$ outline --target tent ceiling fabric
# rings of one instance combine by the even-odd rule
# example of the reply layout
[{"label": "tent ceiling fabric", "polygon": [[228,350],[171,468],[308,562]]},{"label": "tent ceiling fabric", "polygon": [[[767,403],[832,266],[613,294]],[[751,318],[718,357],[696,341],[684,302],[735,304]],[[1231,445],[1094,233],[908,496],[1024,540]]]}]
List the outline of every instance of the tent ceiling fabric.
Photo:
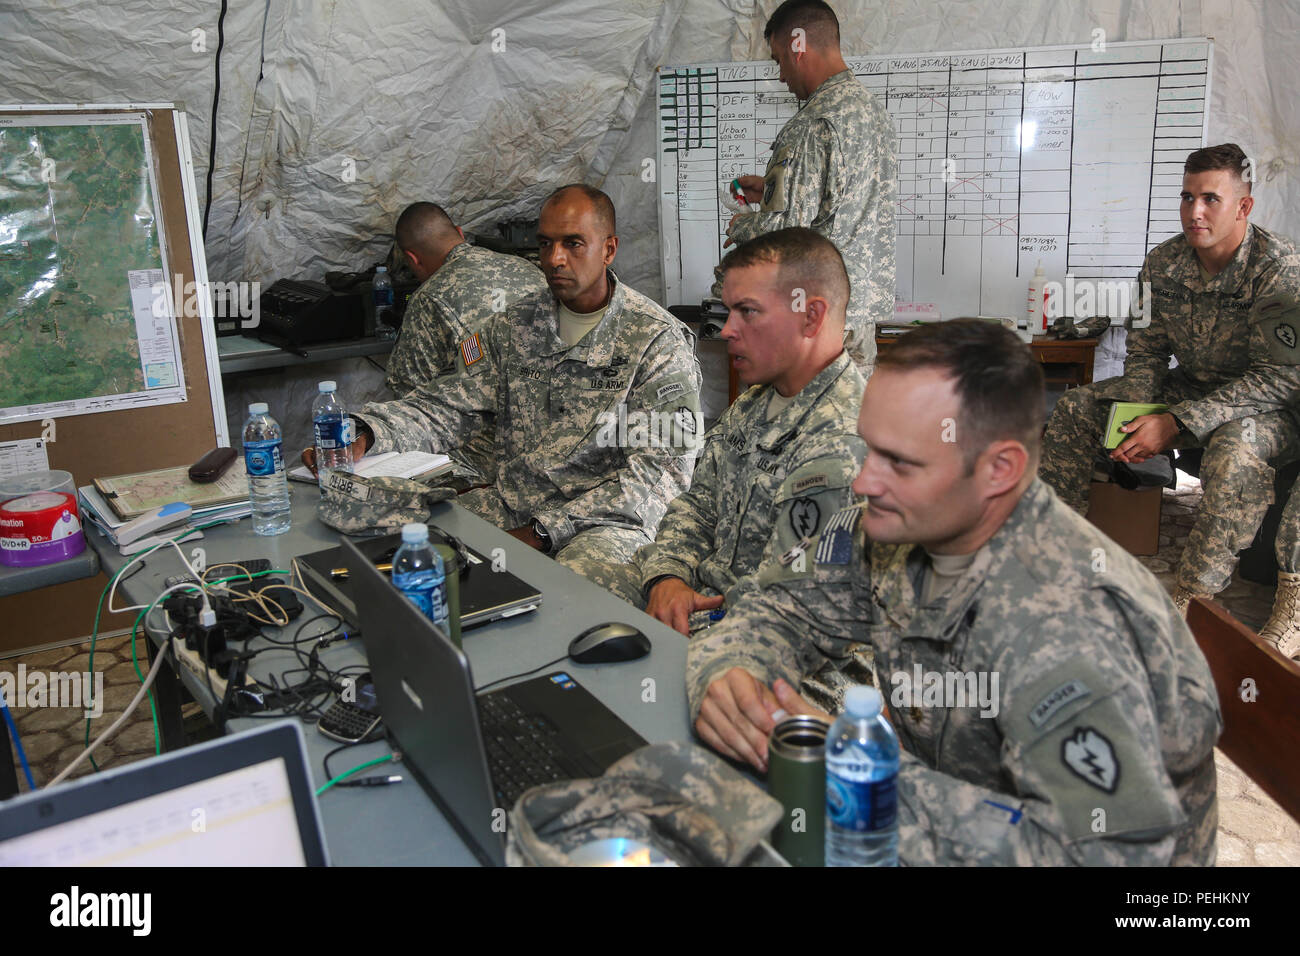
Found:
[{"label": "tent ceiling fabric", "polygon": [[[382,256],[395,215],[410,201],[432,197],[470,228],[488,230],[500,219],[534,215],[539,201],[556,184],[581,179],[603,186],[617,201],[623,241],[618,268],[653,295],[660,290],[655,184],[643,181],[643,160],[655,157],[654,69],[660,64],[765,57],[762,25],[777,0],[468,0],[363,2],[359,0],[268,0],[229,6],[224,25],[217,158],[207,249],[213,278],[260,280],[362,267]],[[1045,4],[1031,0],[837,0],[847,52],[875,53],[1089,42],[1099,26],[1111,42],[1207,33],[1216,39],[1211,141],[1236,140],[1260,161],[1255,221],[1300,236],[1300,112],[1294,109],[1300,70],[1292,48],[1300,27],[1298,0],[1115,0]],[[0,75],[10,103],[178,101],[189,113],[200,197],[205,189],[217,32],[217,4],[187,0],[159,6],[142,0],[14,5],[0,2]]]}]

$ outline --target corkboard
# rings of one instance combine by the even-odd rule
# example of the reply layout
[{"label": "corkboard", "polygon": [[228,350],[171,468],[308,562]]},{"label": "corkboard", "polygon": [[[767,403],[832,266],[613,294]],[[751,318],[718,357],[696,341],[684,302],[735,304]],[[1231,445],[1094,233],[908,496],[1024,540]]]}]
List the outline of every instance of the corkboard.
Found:
[{"label": "corkboard", "polygon": [[[225,416],[219,376],[211,381],[202,326],[213,321],[205,307],[202,317],[178,317],[177,328],[187,398],[185,402],[55,418],[54,440],[46,444],[50,468],[71,472],[80,487],[99,477],[191,463],[218,444],[214,408]],[[193,187],[192,165],[180,152],[175,108],[89,106],[82,108],[37,107],[3,111],[6,118],[21,119],[23,115],[144,113],[151,147],[167,269],[183,283],[196,282],[195,250],[192,245],[184,179]],[[95,582],[76,582],[0,599],[0,619],[8,623],[0,632],[0,656],[16,648],[65,641],[92,632],[95,600],[106,581],[102,577]],[[40,438],[46,430],[41,421],[0,425],[0,441]],[[206,282],[206,266],[200,269]]]}]

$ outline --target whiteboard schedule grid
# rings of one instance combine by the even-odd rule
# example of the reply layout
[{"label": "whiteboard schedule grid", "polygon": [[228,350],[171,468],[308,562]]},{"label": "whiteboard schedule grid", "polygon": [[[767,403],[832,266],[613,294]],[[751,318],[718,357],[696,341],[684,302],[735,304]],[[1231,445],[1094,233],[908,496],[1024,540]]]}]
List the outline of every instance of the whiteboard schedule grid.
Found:
[{"label": "whiteboard schedule grid", "polygon": [[[1027,280],[1041,260],[1049,279],[1133,281],[1148,250],[1181,231],[1179,208],[1183,162],[1189,152],[1205,145],[1213,42],[1197,38],[1113,43],[1096,52],[1089,45],[845,58],[851,70],[881,101],[894,121],[898,165],[897,292],[902,301],[936,302],[944,316],[1024,313]],[[668,303],[696,303],[708,294],[731,214],[721,203],[719,188],[737,176],[763,172],[776,134],[799,107],[770,61],[664,67],[659,74],[661,244]]]}]

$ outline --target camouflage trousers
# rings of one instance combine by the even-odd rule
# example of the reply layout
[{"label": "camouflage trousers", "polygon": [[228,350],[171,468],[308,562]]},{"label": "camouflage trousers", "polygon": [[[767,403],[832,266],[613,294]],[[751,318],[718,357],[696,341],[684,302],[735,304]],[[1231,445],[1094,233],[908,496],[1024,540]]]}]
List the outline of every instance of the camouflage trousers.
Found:
[{"label": "camouflage trousers", "polygon": [[[1295,418],[1285,411],[1244,417],[1218,427],[1203,445],[1193,441],[1175,442],[1174,448],[1205,447],[1199,474],[1204,495],[1176,573],[1176,584],[1195,594],[1216,594],[1229,584],[1239,552],[1250,546],[1273,499],[1274,469],[1300,457],[1300,429]],[[1120,377],[1066,391],[1057,404],[1046,429],[1038,475],[1071,507],[1086,514],[1089,487],[1112,397],[1132,401],[1177,403],[1201,397],[1176,378],[1155,396],[1135,396]],[[1276,541],[1277,562],[1283,571],[1300,571],[1300,505],[1287,508]]]},{"label": "camouflage trousers", "polygon": [[[584,576],[590,576],[587,572],[610,562],[625,564],[631,561],[638,550],[650,542],[642,530],[603,526],[582,531],[573,537],[554,557],[557,562]],[[458,497],[457,502],[485,520],[506,531],[527,523],[530,518],[514,514],[494,488],[478,488]]]}]

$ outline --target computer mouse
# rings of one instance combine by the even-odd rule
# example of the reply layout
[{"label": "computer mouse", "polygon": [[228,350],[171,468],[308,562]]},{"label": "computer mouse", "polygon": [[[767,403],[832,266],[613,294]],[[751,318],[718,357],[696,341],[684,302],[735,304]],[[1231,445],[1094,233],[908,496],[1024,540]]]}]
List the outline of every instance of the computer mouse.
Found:
[{"label": "computer mouse", "polygon": [[630,661],[644,657],[651,651],[650,640],[633,626],[619,622],[610,622],[591,627],[572,640],[568,649],[569,657],[577,663],[605,663]]}]

